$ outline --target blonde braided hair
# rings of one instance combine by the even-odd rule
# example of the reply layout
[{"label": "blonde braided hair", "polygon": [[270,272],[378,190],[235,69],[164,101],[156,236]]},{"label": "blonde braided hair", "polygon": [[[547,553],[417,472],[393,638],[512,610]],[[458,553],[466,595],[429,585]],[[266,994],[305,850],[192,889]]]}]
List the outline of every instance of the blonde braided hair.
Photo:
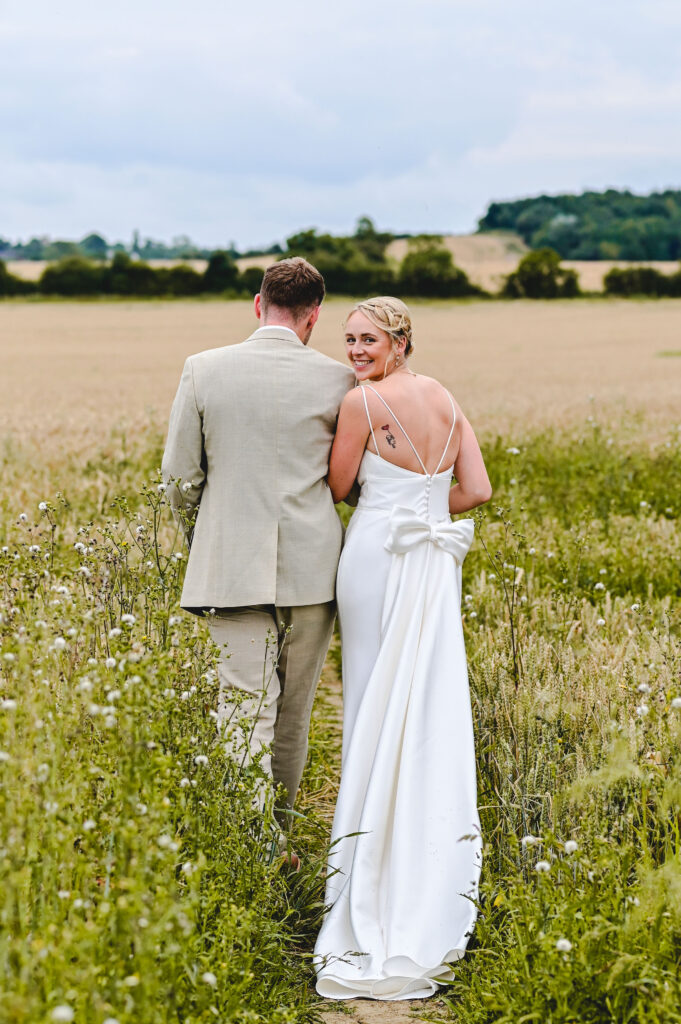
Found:
[{"label": "blonde braided hair", "polygon": [[360,311],[378,328],[388,334],[395,340],[404,338],[406,342],[404,355],[408,356],[413,350],[412,337],[412,325],[408,308],[404,302],[397,298],[389,296],[378,296],[357,303],[351,312]]}]

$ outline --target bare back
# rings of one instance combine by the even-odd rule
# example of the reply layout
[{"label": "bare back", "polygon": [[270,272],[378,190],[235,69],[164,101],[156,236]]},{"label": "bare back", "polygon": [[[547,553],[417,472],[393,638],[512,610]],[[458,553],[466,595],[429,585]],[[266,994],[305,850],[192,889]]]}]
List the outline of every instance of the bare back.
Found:
[{"label": "bare back", "polygon": [[367,448],[385,460],[412,472],[432,474],[450,469],[454,465],[459,451],[460,437],[453,400],[445,387],[432,378],[405,372],[392,374],[384,381],[362,385],[371,429],[367,442]]}]

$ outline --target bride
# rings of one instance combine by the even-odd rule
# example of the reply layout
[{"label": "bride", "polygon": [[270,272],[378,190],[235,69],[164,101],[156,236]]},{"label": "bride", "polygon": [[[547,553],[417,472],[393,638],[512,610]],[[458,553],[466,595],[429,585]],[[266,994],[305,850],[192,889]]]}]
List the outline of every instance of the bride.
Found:
[{"label": "bride", "polygon": [[337,595],[343,654],[344,731],[341,781],[333,826],[327,890],[328,911],[315,947],[318,993],[332,999],[362,997],[387,1000],[427,997],[453,977],[451,964],[462,956],[474,925],[481,856],[472,723],[461,617],[461,565],[473,538],[473,520],[451,521],[450,514],[467,511],[489,500],[492,491],[474,432],[449,392],[435,380],[410,371],[407,360],[413,347],[409,309],[397,298],[381,297],[358,303],[346,321],[346,350],[359,384],[342,402],[327,479],[335,501],[345,498],[357,477],[362,490],[348,530],[338,572]]}]

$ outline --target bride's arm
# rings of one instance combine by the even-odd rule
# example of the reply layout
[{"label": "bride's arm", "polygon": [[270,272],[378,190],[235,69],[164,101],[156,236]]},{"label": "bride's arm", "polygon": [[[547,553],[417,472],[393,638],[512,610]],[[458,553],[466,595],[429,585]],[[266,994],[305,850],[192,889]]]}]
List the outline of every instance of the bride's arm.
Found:
[{"label": "bride's arm", "polygon": [[356,388],[347,393],[341,405],[335,437],[331,451],[327,479],[335,503],[344,500],[352,489],[365,448],[369,432],[369,427],[360,388]]},{"label": "bride's arm", "polygon": [[457,424],[460,431],[460,441],[458,454],[454,466],[454,472],[457,482],[449,491],[449,510],[452,515],[470,510],[490,500],[492,493],[492,489],[481,452],[473,428],[457,407]]}]

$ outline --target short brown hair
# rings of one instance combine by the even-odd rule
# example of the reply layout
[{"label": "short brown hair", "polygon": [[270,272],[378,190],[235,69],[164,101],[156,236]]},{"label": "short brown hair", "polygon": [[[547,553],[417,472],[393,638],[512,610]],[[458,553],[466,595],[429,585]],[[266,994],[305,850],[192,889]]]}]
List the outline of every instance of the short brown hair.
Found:
[{"label": "short brown hair", "polygon": [[325,294],[324,278],[317,269],[301,257],[291,257],[277,262],[269,267],[265,272],[260,290],[261,302],[263,307],[273,306],[289,310],[297,320],[313,307],[321,304]]}]

